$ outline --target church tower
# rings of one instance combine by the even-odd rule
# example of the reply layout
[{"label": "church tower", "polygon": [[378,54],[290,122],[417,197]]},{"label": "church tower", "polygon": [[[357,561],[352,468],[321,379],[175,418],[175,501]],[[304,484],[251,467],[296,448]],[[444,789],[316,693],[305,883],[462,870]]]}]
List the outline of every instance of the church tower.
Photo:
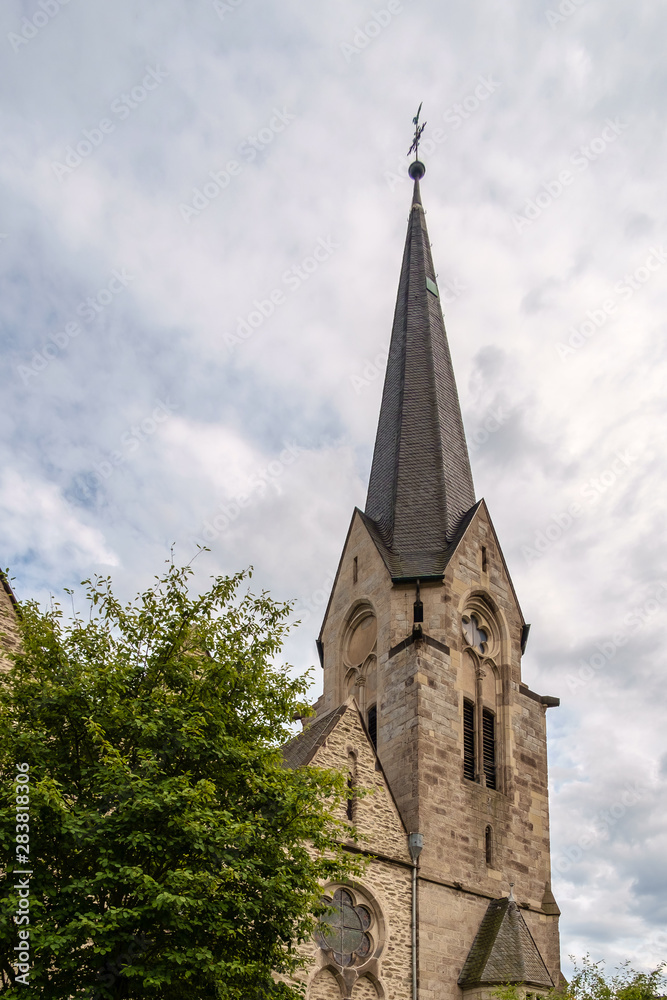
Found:
[{"label": "church tower", "polygon": [[[560,982],[558,908],[551,892],[546,733],[546,709],[559,701],[533,692],[522,680],[521,661],[529,633],[484,499],[476,500],[457,391],[420,192],[425,167],[416,160],[408,171],[414,183],[380,414],[365,511],[355,509],[318,641],[325,683],[312,728],[312,742],[347,705],[357,708],[411,845],[423,845],[418,861],[415,976],[417,991],[394,994],[424,1000],[442,1000],[488,993],[489,984],[520,980],[542,991]],[[384,995],[378,978],[376,995]]]}]

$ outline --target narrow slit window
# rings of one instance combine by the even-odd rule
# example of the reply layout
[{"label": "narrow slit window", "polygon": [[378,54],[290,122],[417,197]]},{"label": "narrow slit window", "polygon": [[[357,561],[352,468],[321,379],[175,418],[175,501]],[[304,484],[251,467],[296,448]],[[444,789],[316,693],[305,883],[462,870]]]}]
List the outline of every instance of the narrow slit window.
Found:
[{"label": "narrow slit window", "polygon": [[358,578],[358,557],[354,557],[353,564],[353,583],[357,584]]},{"label": "narrow slit window", "polygon": [[486,865],[493,868],[493,834],[491,826],[487,826],[485,832],[485,847]]},{"label": "narrow slit window", "polygon": [[464,777],[473,781],[475,780],[475,717],[474,706],[472,702],[464,700],[463,707],[463,736],[464,758]]},{"label": "narrow slit window", "polygon": [[374,748],[377,749],[377,706],[373,705],[368,709],[367,718],[367,723],[369,735]]},{"label": "narrow slit window", "polygon": [[353,751],[348,751],[348,767],[347,790],[346,815],[349,823],[354,823],[356,816],[356,795],[357,773],[357,765],[356,756]]},{"label": "narrow slit window", "polygon": [[486,786],[493,789],[497,788],[496,775],[495,729],[495,717],[493,713],[484,708],[482,721],[483,749],[483,763]]}]

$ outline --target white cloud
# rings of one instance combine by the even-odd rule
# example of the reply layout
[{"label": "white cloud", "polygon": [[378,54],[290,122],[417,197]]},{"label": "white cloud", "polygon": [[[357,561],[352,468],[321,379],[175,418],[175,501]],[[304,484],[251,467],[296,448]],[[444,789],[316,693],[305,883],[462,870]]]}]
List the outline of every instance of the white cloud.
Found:
[{"label": "white cloud", "polygon": [[65,501],[57,488],[43,480],[25,477],[13,469],[4,471],[0,480],[0,520],[3,537],[3,552],[21,562],[30,554],[33,560],[38,560],[43,573],[50,570],[56,577],[60,576],[62,565],[86,572],[92,565],[118,566],[118,558],[108,546],[101,531],[84,523]]}]

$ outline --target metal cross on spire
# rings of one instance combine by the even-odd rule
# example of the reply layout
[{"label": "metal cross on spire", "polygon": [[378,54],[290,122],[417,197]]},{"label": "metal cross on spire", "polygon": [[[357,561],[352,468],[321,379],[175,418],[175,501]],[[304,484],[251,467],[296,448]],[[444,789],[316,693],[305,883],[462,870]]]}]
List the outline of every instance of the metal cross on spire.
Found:
[{"label": "metal cross on spire", "polygon": [[415,161],[418,161],[419,157],[419,144],[423,132],[427,123],[425,122],[420,126],[419,121],[420,115],[423,102],[421,102],[416,115],[413,119],[413,123],[415,127],[415,131],[412,144],[407,154],[409,156],[414,150],[415,156]]}]

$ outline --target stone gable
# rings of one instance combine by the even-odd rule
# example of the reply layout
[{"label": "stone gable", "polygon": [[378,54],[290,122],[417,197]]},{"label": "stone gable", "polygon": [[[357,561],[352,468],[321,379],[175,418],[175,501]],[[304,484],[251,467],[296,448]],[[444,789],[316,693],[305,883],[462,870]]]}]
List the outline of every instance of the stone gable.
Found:
[{"label": "stone gable", "polygon": [[20,643],[16,608],[12,591],[10,586],[4,575],[0,573],[0,669],[7,669],[10,661],[6,655],[7,651],[14,652],[18,650]]},{"label": "stone gable", "polygon": [[[411,864],[407,845],[406,832],[383,773],[379,768],[376,756],[360,718],[356,704],[350,699],[347,709],[313,757],[312,763],[317,766],[336,769],[344,772],[349,770],[351,761],[350,754],[354,755],[355,780],[358,787],[371,793],[354,800],[354,824],[358,831],[360,848]],[[340,819],[346,818],[342,808]]]}]

